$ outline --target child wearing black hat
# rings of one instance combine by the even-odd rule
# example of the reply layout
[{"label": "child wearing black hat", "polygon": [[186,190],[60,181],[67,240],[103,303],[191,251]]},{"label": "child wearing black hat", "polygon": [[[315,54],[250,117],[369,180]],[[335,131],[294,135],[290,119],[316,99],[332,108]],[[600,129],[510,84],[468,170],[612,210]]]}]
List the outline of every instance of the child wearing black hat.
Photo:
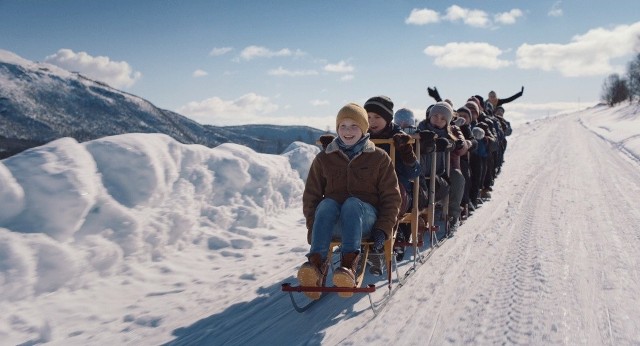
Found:
[{"label": "child wearing black hat", "polygon": [[[395,169],[398,179],[403,203],[401,206],[399,216],[403,215],[411,208],[413,192],[413,186],[412,181],[421,173],[421,167],[414,152],[412,145],[408,143],[411,137],[402,130],[399,125],[393,123],[393,109],[394,105],[390,98],[386,96],[373,96],[365,102],[364,107],[368,114],[369,126],[368,132],[372,139],[393,139],[396,154]],[[370,272],[375,275],[382,275],[382,271],[383,255],[380,250],[370,255],[371,261]],[[383,144],[378,146],[389,153],[390,149],[389,145]]]}]

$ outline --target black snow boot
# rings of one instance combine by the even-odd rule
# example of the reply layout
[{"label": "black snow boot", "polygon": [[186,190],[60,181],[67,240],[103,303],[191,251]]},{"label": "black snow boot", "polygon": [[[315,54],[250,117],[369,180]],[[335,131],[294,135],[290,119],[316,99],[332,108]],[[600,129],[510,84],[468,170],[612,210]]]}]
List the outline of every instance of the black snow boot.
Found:
[{"label": "black snow boot", "polygon": [[453,237],[455,233],[457,230],[459,224],[458,219],[457,217],[450,217],[448,222],[448,226],[447,237],[449,238]]}]

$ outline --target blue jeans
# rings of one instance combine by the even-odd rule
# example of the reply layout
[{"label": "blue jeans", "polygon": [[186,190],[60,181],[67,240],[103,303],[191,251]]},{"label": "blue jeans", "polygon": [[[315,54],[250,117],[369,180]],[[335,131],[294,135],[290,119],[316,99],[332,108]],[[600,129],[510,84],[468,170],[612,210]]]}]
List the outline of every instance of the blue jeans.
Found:
[{"label": "blue jeans", "polygon": [[370,237],[372,227],[377,219],[377,211],[372,205],[354,197],[350,197],[341,204],[331,198],[326,198],[320,202],[316,208],[311,240],[311,246],[310,253],[320,253],[323,259],[327,257],[330,244],[333,238],[341,239],[342,253],[352,253],[360,250],[362,237]]}]

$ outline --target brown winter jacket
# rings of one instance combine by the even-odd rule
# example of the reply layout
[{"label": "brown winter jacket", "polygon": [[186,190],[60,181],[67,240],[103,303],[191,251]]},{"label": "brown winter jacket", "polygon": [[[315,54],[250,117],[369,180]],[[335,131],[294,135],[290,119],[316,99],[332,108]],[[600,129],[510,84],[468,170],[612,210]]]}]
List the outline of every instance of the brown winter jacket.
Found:
[{"label": "brown winter jacket", "polygon": [[308,231],[307,238],[310,245],[312,228],[314,223],[316,207],[324,198],[330,198],[342,204],[348,197],[356,197],[374,206],[378,213],[377,219],[373,227],[384,231],[389,239],[395,226],[401,202],[400,192],[396,175],[391,159],[385,151],[376,147],[369,139],[362,152],[349,161],[348,157],[341,151],[335,141],[331,142],[324,151],[320,152],[312,162],[307,179],[303,196],[303,210]]}]

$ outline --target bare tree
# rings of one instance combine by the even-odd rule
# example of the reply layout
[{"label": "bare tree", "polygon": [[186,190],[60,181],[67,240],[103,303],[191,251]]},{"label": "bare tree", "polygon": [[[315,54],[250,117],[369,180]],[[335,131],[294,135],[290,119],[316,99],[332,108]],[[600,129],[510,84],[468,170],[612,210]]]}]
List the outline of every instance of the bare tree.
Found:
[{"label": "bare tree", "polygon": [[604,82],[602,89],[602,98],[609,106],[613,106],[628,99],[629,95],[629,91],[626,80],[622,78],[617,74],[610,74]]},{"label": "bare tree", "polygon": [[629,96],[629,100],[631,103],[634,99],[640,102],[640,53],[628,65],[627,72],[627,76]]}]

